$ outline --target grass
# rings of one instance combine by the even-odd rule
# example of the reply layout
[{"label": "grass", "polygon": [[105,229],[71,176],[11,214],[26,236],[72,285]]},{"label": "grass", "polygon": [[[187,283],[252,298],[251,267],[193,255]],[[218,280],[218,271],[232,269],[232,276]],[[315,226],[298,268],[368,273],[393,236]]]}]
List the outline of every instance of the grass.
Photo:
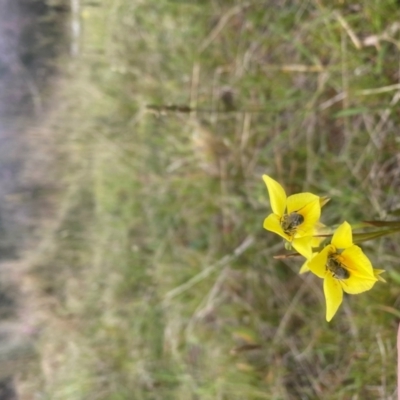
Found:
[{"label": "grass", "polygon": [[[45,326],[38,344],[38,362],[20,380],[20,391],[27,399],[32,392],[43,399],[362,399],[395,399],[396,335],[400,291],[397,264],[398,245],[396,236],[365,244],[364,249],[376,268],[385,268],[388,284],[380,284],[361,296],[348,296],[332,323],[326,323],[321,281],[313,275],[298,276],[301,260],[278,261],[271,257],[284,251],[280,240],[262,228],[262,221],[270,211],[267,193],[260,176],[265,172],[280,181],[290,193],[306,190],[333,198],[323,213],[323,222],[332,225],[376,218],[390,218],[389,211],[399,207],[399,151],[397,91],[399,56],[397,3],[369,1],[356,5],[316,2],[222,1],[213,0],[200,2],[104,0],[97,6],[83,4],[84,30],[81,56],[65,66],[66,83],[59,82],[60,106],[53,108],[45,124],[55,128],[63,150],[65,194],[57,220],[47,234],[34,260],[35,297]],[[191,113],[167,111],[171,105],[198,109]]]}]

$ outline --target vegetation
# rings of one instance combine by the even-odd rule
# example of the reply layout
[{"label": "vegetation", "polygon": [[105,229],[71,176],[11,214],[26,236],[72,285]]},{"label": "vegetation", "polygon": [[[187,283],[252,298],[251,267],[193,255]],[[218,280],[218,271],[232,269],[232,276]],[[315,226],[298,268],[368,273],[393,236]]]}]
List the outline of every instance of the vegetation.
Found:
[{"label": "vegetation", "polygon": [[38,343],[38,360],[20,380],[19,391],[46,399],[185,399],[395,399],[396,331],[399,317],[400,277],[397,267],[399,248],[397,236],[368,242],[362,247],[376,268],[385,268],[387,284],[379,283],[368,293],[347,297],[332,322],[325,322],[325,304],[320,280],[311,274],[299,275],[300,259],[273,259],[284,252],[282,240],[262,228],[263,219],[270,213],[267,190],[260,176],[267,174],[283,184],[288,194],[306,190],[333,199],[324,209],[324,223],[331,225],[365,220],[393,218],[391,212],[399,207],[399,82],[399,7],[396,1],[358,3],[241,0],[217,1],[104,0],[98,4],[82,4],[83,33],[79,58],[64,63],[65,79],[59,82],[57,101],[44,124],[57,133],[65,172],[61,181],[66,187],[56,223],[49,228],[34,260],[35,300],[44,327]]}]

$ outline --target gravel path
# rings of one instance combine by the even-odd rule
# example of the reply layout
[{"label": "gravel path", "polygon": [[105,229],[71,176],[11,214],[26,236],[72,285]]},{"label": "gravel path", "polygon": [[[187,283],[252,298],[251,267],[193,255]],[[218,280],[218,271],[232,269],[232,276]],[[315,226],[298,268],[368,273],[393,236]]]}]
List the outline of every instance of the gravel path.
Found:
[{"label": "gravel path", "polygon": [[[18,297],[18,287],[13,283],[8,282],[6,269],[12,266],[18,269],[21,251],[35,234],[35,227],[38,217],[38,199],[43,188],[39,184],[26,179],[28,166],[33,169],[31,159],[38,157],[32,153],[32,147],[27,137],[33,121],[43,113],[43,106],[40,96],[40,88],[47,82],[54,72],[45,62],[57,53],[60,30],[60,20],[68,10],[62,6],[48,6],[46,0],[0,0],[0,351],[0,376],[0,400],[17,400],[14,385],[13,371],[18,371],[18,366],[12,363],[19,361],[14,350],[23,349],[31,340],[31,332],[24,332],[25,328],[24,321],[18,321],[21,310],[17,309]],[[43,14],[54,19],[54,24],[40,25],[40,19]],[[50,37],[55,40],[45,47],[40,40],[44,37]],[[15,345],[15,337],[21,337],[21,344]],[[4,329],[11,326],[15,330]],[[8,330],[12,334],[1,333]],[[5,369],[1,366],[10,366]]]}]

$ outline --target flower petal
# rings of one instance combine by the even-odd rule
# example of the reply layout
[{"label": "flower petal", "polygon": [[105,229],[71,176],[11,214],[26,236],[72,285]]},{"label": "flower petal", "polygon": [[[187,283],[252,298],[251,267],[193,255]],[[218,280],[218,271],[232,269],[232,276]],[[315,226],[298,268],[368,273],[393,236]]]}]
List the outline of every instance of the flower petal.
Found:
[{"label": "flower petal", "polygon": [[306,260],[301,267],[299,271],[299,274],[303,274],[310,271],[310,270],[308,266],[309,260]]},{"label": "flower petal", "polygon": [[284,233],[280,223],[280,218],[275,214],[271,214],[266,218],[265,219],[263,225],[264,229],[271,231],[279,235],[290,242],[291,238],[289,236]]},{"label": "flower petal", "polygon": [[292,195],[287,198],[287,212],[289,213],[293,212],[297,212],[301,210],[310,203],[314,202],[316,200],[318,201],[319,209],[320,207],[319,197],[311,193],[305,192],[307,193],[300,193]]},{"label": "flower petal", "polygon": [[353,245],[352,236],[352,230],[350,224],[345,221],[337,228],[332,238],[331,242],[336,248],[341,249],[345,249]]},{"label": "flower petal", "polygon": [[[315,231],[315,226],[320,218],[321,210],[319,201],[319,197],[306,193],[302,193],[290,196],[289,196],[287,201],[288,209],[288,215],[292,212],[296,212],[304,217],[304,222],[298,226],[295,233],[295,237],[312,236]],[[310,199],[308,195],[312,196],[310,201],[308,203],[304,204],[305,199]]]},{"label": "flower petal", "polygon": [[377,281],[379,279],[367,278],[358,278],[352,275],[347,279],[345,280],[339,280],[343,290],[344,291],[349,294],[357,294],[370,290],[374,285]]},{"label": "flower petal", "polygon": [[[304,262],[299,271],[299,274],[303,274],[310,271],[310,269],[308,265],[309,261],[315,257],[318,253],[316,252],[314,253],[312,253],[311,257]],[[313,241],[316,238],[313,238],[312,243]]]},{"label": "flower petal", "polygon": [[343,299],[343,291],[339,282],[339,281],[334,278],[329,274],[327,274],[324,280],[324,292],[326,300],[326,320],[329,322],[333,317],[336,313]]},{"label": "flower petal", "polygon": [[286,201],[287,197],[285,192],[282,186],[276,181],[271,178],[267,175],[263,175],[262,177],[267,187],[270,199],[270,203],[271,205],[272,211],[280,217],[283,215],[286,207]]},{"label": "flower petal", "polygon": [[316,275],[321,278],[324,279],[326,274],[326,266],[328,255],[330,252],[334,251],[334,249],[332,245],[327,245],[324,249],[309,261],[308,266],[311,271]]},{"label": "flower petal", "polygon": [[346,249],[341,253],[340,261],[344,264],[351,274],[360,277],[370,278],[374,278],[373,268],[371,263],[367,256],[363,252],[360,247],[356,245],[352,245]]},{"label": "flower petal", "polygon": [[371,289],[378,279],[375,274],[371,264],[369,260],[362,251],[360,247],[354,245],[344,250],[340,257],[340,260],[344,265],[350,274],[350,278],[340,281],[343,289],[346,293],[353,294],[357,294]]},{"label": "flower petal", "polygon": [[310,259],[312,255],[312,243],[313,237],[311,236],[307,236],[305,237],[297,238],[293,239],[291,243],[293,247],[296,251],[307,259]]}]

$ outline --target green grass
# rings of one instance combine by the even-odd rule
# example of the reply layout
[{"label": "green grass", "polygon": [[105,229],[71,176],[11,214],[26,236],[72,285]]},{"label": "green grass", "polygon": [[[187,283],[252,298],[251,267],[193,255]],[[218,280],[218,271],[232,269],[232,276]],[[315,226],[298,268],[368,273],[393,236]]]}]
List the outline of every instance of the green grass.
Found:
[{"label": "green grass", "polygon": [[[396,368],[396,335],[400,289],[397,269],[398,236],[367,243],[363,248],[376,267],[386,269],[387,284],[378,283],[369,293],[347,297],[333,321],[326,324],[322,283],[316,276],[298,276],[301,260],[285,261],[272,259],[284,251],[280,240],[261,226],[270,209],[267,192],[260,176],[265,172],[280,181],[289,193],[307,190],[333,198],[324,209],[322,221],[329,224],[387,217],[388,210],[398,208],[399,139],[396,90],[366,95],[364,91],[398,83],[399,42],[395,24],[400,12],[396,3],[369,1],[356,5],[323,6],[321,2],[286,2],[283,7],[269,1],[158,1],[104,0],[99,7],[85,6],[81,56],[66,68],[67,83],[61,87],[63,105],[54,111],[51,121],[64,145],[67,189],[55,229],[49,233],[36,264],[37,296],[52,300],[46,311],[47,324],[38,346],[40,365],[28,375],[24,386],[44,399],[275,399],[394,399]],[[148,104],[192,106],[204,111],[194,113],[150,112]],[[372,35],[383,37],[376,47],[354,46]],[[346,20],[351,32],[343,27]]]}]

